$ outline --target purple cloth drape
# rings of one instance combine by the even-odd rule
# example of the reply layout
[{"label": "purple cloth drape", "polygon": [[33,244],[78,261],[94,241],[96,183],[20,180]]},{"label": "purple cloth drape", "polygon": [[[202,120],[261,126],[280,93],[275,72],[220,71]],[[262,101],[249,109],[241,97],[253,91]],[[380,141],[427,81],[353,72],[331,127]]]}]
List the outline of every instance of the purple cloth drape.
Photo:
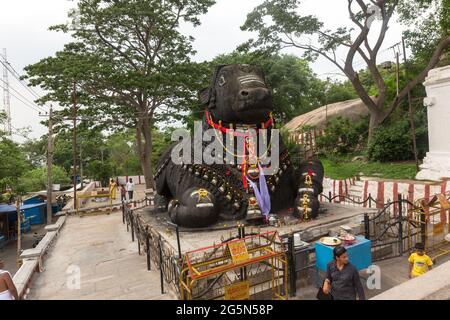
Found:
[{"label": "purple cloth drape", "polygon": [[254,191],[255,195],[256,198],[260,208],[263,215],[267,217],[270,213],[271,207],[270,197],[266,181],[263,171],[260,165],[258,163],[259,171],[259,189],[255,182],[247,178]]}]

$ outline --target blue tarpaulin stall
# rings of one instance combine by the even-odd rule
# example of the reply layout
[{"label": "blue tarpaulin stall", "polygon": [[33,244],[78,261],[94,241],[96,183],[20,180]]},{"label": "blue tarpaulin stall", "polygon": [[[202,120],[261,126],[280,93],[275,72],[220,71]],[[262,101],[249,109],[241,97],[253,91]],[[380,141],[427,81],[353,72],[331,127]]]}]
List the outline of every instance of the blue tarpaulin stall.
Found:
[{"label": "blue tarpaulin stall", "polygon": [[47,220],[46,209],[46,202],[40,202],[42,203],[29,204],[25,204],[21,206],[21,210],[24,214],[24,218],[26,219],[30,219],[30,224],[33,225],[38,225],[45,224]]},{"label": "blue tarpaulin stall", "polygon": [[[20,209],[23,215],[21,223],[21,232],[29,232],[31,229],[31,225],[36,225],[45,224],[47,219],[46,212],[46,203],[44,202],[37,203],[25,204],[20,207]],[[3,243],[15,237],[17,233],[17,214],[16,207],[12,205],[0,204],[0,242]]]}]

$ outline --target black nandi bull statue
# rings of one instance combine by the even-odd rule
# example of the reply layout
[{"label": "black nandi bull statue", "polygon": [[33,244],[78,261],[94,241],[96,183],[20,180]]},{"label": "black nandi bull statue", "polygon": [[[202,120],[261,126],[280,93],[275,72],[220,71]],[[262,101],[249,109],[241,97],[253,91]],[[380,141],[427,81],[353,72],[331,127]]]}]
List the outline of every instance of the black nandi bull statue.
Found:
[{"label": "black nandi bull statue", "polygon": [[[206,108],[202,124],[203,130],[212,129],[219,134],[214,137],[220,143],[220,151],[213,155],[226,160],[221,164],[207,164],[196,158],[189,155],[187,162],[176,164],[172,161],[172,154],[178,143],[172,144],[161,157],[156,169],[155,179],[157,194],[168,201],[167,210],[172,221],[179,226],[194,228],[206,227],[220,220],[255,219],[262,218],[261,206],[267,211],[270,206],[270,213],[278,213],[287,212],[289,208],[294,208],[293,214],[298,217],[314,218],[318,215],[319,203],[317,197],[322,192],[323,168],[320,161],[312,159],[303,162],[299,168],[294,168],[289,158],[288,150],[279,138],[277,155],[271,153],[270,146],[274,124],[272,116],[273,106],[271,93],[266,83],[264,75],[260,68],[247,65],[223,65],[216,68],[209,88],[205,89],[199,94],[201,102]],[[253,150],[248,143],[258,141],[246,138],[242,129],[250,129],[256,132],[266,128],[267,151],[272,156],[279,156],[278,166],[274,168],[269,164],[253,163],[249,165],[249,153]],[[228,148],[225,139],[227,135],[236,141],[242,131],[245,138],[243,144],[248,147],[238,150],[239,142],[233,148]],[[208,146],[209,142],[195,140],[190,143],[191,151],[198,147],[203,152]],[[269,176],[266,172],[269,168],[273,169]],[[230,156],[234,161],[228,161]],[[262,212],[267,217],[268,212]]]}]

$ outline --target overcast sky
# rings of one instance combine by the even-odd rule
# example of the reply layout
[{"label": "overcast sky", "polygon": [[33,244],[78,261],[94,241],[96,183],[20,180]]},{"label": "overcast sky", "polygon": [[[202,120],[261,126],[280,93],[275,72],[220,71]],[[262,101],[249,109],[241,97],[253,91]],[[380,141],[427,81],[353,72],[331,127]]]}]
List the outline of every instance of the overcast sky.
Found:
[{"label": "overcast sky", "polygon": [[[7,48],[8,60],[18,73],[22,75],[24,67],[50,55],[63,48],[64,43],[70,42],[70,36],[48,30],[49,26],[67,21],[67,11],[75,6],[74,1],[62,0],[0,0],[0,49]],[[197,51],[195,60],[200,61],[209,60],[222,53],[228,53],[234,50],[236,46],[250,38],[251,34],[241,31],[240,27],[244,22],[247,14],[263,0],[217,0],[215,5],[201,19],[202,25],[196,28],[183,24],[181,28],[183,33],[192,35],[196,38],[194,46]],[[9,79],[11,96],[11,103],[12,127],[17,128],[30,127],[32,131],[30,137],[36,138],[47,132],[47,128],[39,124],[43,117],[38,117],[38,112],[32,109],[27,101],[33,101],[33,95],[24,88],[10,74]],[[306,0],[301,8],[303,14],[314,14],[320,17],[326,24],[330,28],[341,26],[343,21],[347,20],[346,0]],[[400,40],[402,27],[393,22],[383,45],[378,61],[393,60],[393,52],[386,49]],[[337,67],[323,59],[319,59],[311,65],[314,71],[320,78],[333,77],[339,77]],[[24,141],[19,136],[15,135],[13,140]],[[3,93],[1,93],[0,106],[3,106]],[[300,55],[299,51],[293,50],[289,52]],[[43,94],[39,89],[35,89],[36,93]],[[0,88],[5,84],[0,79]],[[16,97],[20,98],[23,102],[19,101]],[[357,62],[362,60],[357,58]]]}]

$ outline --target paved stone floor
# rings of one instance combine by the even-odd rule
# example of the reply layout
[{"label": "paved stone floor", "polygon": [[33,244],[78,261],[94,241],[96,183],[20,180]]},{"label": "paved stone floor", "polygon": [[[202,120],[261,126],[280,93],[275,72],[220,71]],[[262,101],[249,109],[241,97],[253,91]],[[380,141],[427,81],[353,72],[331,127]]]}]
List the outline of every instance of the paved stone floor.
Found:
[{"label": "paved stone floor", "polygon": [[[145,299],[176,299],[174,294],[168,293],[161,295],[159,274],[157,270],[147,271],[145,255],[138,255],[136,242],[131,242],[131,237],[122,223],[122,217],[121,212],[116,212],[110,215],[86,216],[81,218],[76,216],[69,216],[53,247],[44,259],[44,272],[36,275],[31,287],[29,299]],[[80,273],[80,289],[71,289],[77,282],[75,275],[78,269]]]}]

